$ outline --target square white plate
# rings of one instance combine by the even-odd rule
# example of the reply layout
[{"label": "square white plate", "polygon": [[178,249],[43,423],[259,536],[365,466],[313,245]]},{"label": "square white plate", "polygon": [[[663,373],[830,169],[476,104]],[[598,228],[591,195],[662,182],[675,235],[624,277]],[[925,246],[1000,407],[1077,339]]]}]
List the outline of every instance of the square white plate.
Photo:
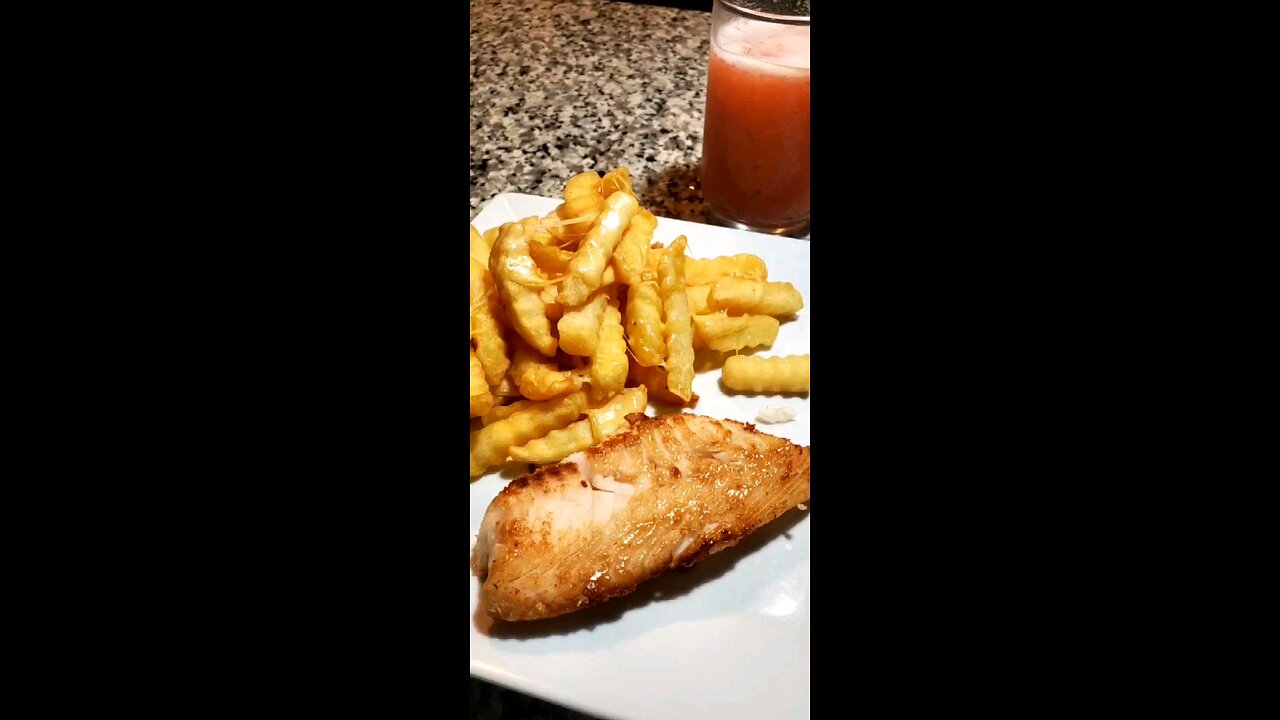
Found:
[{"label": "square white plate", "polygon": [[[470,575],[470,671],[473,676],[595,715],[630,720],[805,718],[810,716],[810,521],[807,512],[791,510],[739,544],[687,570],[670,572],[644,584],[632,595],[562,617],[525,623],[497,623],[478,609],[479,580]],[[805,298],[806,307],[782,325],[775,344],[756,353],[765,356],[810,353],[810,241],[770,236],[660,217],[654,240],[668,244],[681,234],[687,236],[690,256],[704,258],[748,252],[765,259],[771,280],[791,282]],[[759,430],[808,446],[811,442],[809,397],[728,395],[719,388],[719,369],[697,373],[693,387],[702,400],[688,412],[753,423],[763,407],[790,407],[798,413],[793,422],[758,426]],[[550,212],[560,203],[555,199],[508,193],[493,197],[471,223],[481,232],[504,223]],[[489,503],[513,476],[492,473],[470,483],[470,551]]]}]

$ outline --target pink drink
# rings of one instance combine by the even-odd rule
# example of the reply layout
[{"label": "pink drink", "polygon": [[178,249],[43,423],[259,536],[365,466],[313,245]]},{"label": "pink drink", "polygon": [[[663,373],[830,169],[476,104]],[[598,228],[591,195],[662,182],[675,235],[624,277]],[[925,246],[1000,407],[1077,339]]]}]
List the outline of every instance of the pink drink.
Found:
[{"label": "pink drink", "polygon": [[784,25],[731,16],[713,26],[708,80],[702,168],[702,189],[713,216],[730,224],[764,232],[786,232],[807,226],[810,213],[810,28],[806,25]]}]

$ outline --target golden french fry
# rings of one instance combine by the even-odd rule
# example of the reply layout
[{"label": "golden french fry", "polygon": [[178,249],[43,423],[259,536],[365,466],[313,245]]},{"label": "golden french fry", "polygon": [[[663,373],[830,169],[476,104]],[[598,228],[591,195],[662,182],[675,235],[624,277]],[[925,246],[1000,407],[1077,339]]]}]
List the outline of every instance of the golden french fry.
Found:
[{"label": "golden french fry", "polygon": [[687,400],[676,395],[668,389],[668,373],[662,366],[646,367],[633,362],[629,366],[628,381],[646,387],[648,398],[656,401],[683,406],[693,406],[698,402],[699,396],[693,392]]},{"label": "golden french fry", "polygon": [[774,317],[762,315],[729,316],[723,311],[714,313],[693,316],[693,323],[709,349],[719,351],[728,351],[763,345],[771,345],[776,339],[779,328],[779,321]]},{"label": "golden french fry", "polygon": [[491,387],[497,385],[508,371],[510,364],[507,345],[497,318],[504,315],[492,276],[485,266],[471,258],[470,263],[470,300],[471,306],[470,335],[476,346],[475,353],[483,369],[486,380]]},{"label": "golden french fry", "polygon": [[[659,242],[653,242],[650,247],[647,257],[646,270],[656,278],[658,265],[661,259],[668,250]],[[686,286],[688,285],[686,280]]]},{"label": "golden french fry", "polygon": [[491,248],[484,240],[482,235],[478,232],[474,225],[470,225],[470,257],[487,267]]},{"label": "golden french fry", "polygon": [[657,366],[663,363],[666,349],[665,328],[662,318],[662,305],[657,284],[652,279],[629,286],[626,309],[626,326],[628,342],[636,362],[644,366]]},{"label": "golden french fry", "polygon": [[627,347],[621,320],[621,314],[616,304],[608,304],[603,311],[602,321],[598,328],[599,341],[589,367],[589,378],[592,402],[601,403],[622,391],[626,382],[628,367]]},{"label": "golden french fry", "polygon": [[551,333],[551,326],[546,314],[546,307],[540,296],[540,292],[546,281],[538,272],[530,254],[526,228],[522,223],[507,223],[502,226],[490,260],[490,268],[515,330],[533,347],[546,356],[554,356],[557,346],[557,340]]},{"label": "golden french fry", "polygon": [[573,248],[590,227],[590,223],[594,219],[595,215],[577,222],[569,222],[561,218],[564,206],[560,205],[555,211],[541,217],[539,227],[552,237],[551,243],[559,247]]},{"label": "golden french fry", "polygon": [[564,201],[557,209],[541,220],[540,225],[556,240],[556,244],[570,244],[578,242],[588,231],[599,214],[604,198],[601,192],[601,179],[598,173],[589,170],[569,178],[563,194]]},{"label": "golden french fry", "polygon": [[598,443],[610,436],[627,428],[626,415],[637,412],[643,413],[648,403],[647,389],[642,386],[627,388],[612,398],[605,404],[597,408],[586,410],[591,427],[594,441]]},{"label": "golden french fry", "polygon": [[551,431],[543,437],[530,440],[523,445],[511,448],[509,452],[511,459],[519,462],[543,464],[557,462],[571,454],[591,447],[595,442],[590,420],[585,419],[570,424],[566,427]]},{"label": "golden french fry", "polygon": [[595,292],[586,303],[579,307],[566,309],[557,324],[560,341],[560,348],[567,354],[588,357],[595,354],[604,310],[609,299],[605,290]]},{"label": "golden french fry", "polygon": [[634,196],[625,192],[616,192],[605,200],[603,209],[583,240],[569,266],[568,273],[562,281],[562,288],[557,300],[567,306],[578,306],[585,302],[591,292],[602,286],[602,279],[610,258],[623,233],[638,209],[638,202]]},{"label": "golden french fry", "polygon": [[526,409],[535,403],[531,400],[521,399],[506,405],[496,405],[481,418],[482,425],[487,425],[510,416],[516,412]]},{"label": "golden french fry", "polygon": [[599,211],[604,202],[601,177],[596,171],[585,171],[571,177],[567,182],[563,195],[564,201],[562,218],[575,218],[590,215]]},{"label": "golden french fry", "polygon": [[537,438],[510,450],[510,457],[516,461],[541,464],[559,461],[571,454],[586,449],[629,426],[625,415],[638,412],[642,413],[647,405],[647,394],[644,387],[626,389],[598,408],[587,408],[588,419],[577,421],[564,428],[552,431],[542,438]]},{"label": "golden french fry", "polygon": [[489,389],[483,369],[474,351],[470,352],[470,417],[481,417],[490,410],[494,402],[494,398]]},{"label": "golden french fry", "polygon": [[792,315],[804,307],[803,297],[791,283],[783,282],[771,282],[724,277],[714,281],[707,299],[708,311],[726,310],[733,314],[749,314],[777,316]]},{"label": "golden french fry", "polygon": [[642,275],[647,269],[647,261],[650,243],[657,224],[657,218],[647,210],[641,208],[632,218],[613,254],[611,266],[616,269],[618,276],[624,284],[635,285],[642,281]]},{"label": "golden french fry", "polygon": [[810,389],[810,356],[806,354],[774,357],[733,356],[726,359],[722,371],[721,382],[729,390],[762,393],[808,393]]},{"label": "golden french fry", "polygon": [[686,293],[688,297],[691,313],[695,315],[708,313],[712,311],[709,305],[709,295],[713,286],[710,284],[701,284],[699,285],[691,285],[686,287]]},{"label": "golden french fry", "polygon": [[560,276],[567,272],[570,260],[574,257],[573,253],[553,245],[541,242],[530,242],[530,254],[537,266],[550,277]]},{"label": "golden french fry", "polygon": [[733,277],[762,281],[767,279],[767,268],[763,259],[757,256],[743,253],[731,256],[724,256],[708,259],[689,258],[686,264],[686,283],[690,285],[709,284],[722,277]]},{"label": "golden french fry", "polygon": [[496,386],[493,386],[492,391],[496,398],[503,398],[520,397],[520,393],[518,388],[508,372],[500,381]]},{"label": "golden french fry", "polygon": [[540,294],[540,299],[544,302],[545,314],[549,323],[557,324],[564,313],[564,307],[557,302],[555,298],[558,294],[558,288],[553,284],[543,288]]},{"label": "golden french fry", "polygon": [[675,240],[658,263],[658,283],[665,316],[664,336],[667,348],[664,366],[668,374],[668,389],[686,402],[691,398],[694,369],[693,331],[685,282],[685,252],[688,240],[682,235]]},{"label": "golden french fry", "polygon": [[727,359],[737,354],[737,351],[717,351],[706,348],[704,343],[702,348],[698,348],[698,339],[701,336],[695,331],[695,372],[703,372],[722,367]]},{"label": "golden french fry", "polygon": [[605,200],[615,192],[624,192],[631,193],[633,187],[629,169],[625,167],[620,167],[605,174],[601,180],[601,195]]},{"label": "golden french fry", "polygon": [[639,205],[629,169],[620,167],[608,173],[580,172],[565,185],[562,203],[546,217],[530,217],[482,232],[470,226],[472,324],[470,469],[473,479],[508,460],[547,464],[596,444],[627,427],[626,415],[644,412],[650,401],[688,407],[700,400],[693,390],[694,374],[720,367],[722,387],[735,392],[808,392],[808,357],[756,358],[733,355],[740,349],[775,342],[779,320],[804,308],[804,299],[790,283],[768,282],[764,260],[748,253],[701,259],[688,258],[688,238],[680,237],[668,247],[653,240],[659,219]]},{"label": "golden french fry", "polygon": [[470,476],[474,478],[484,474],[489,468],[506,461],[510,449],[563,427],[576,420],[586,405],[586,394],[579,390],[563,397],[538,403],[470,433]]},{"label": "golden french fry", "polygon": [[521,340],[517,339],[514,345],[514,354],[511,370],[511,376],[519,388],[521,395],[532,400],[547,400],[578,389],[582,383],[581,375],[573,372],[561,370],[555,362],[540,355]]}]

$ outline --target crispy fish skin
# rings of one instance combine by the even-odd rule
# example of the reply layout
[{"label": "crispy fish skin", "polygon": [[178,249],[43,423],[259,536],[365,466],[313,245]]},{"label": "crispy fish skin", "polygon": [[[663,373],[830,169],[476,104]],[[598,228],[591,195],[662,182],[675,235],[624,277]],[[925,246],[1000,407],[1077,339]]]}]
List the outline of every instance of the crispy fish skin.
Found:
[{"label": "crispy fish skin", "polygon": [[651,418],[638,413],[626,416],[632,429],[607,439],[604,443],[512,481],[487,508],[471,558],[471,571],[482,579],[480,604],[490,616],[511,622],[559,616],[634,591],[640,583],[675,567],[689,566],[731,546],[791,508],[809,501],[810,449],[756,430],[753,425],[685,413]]}]

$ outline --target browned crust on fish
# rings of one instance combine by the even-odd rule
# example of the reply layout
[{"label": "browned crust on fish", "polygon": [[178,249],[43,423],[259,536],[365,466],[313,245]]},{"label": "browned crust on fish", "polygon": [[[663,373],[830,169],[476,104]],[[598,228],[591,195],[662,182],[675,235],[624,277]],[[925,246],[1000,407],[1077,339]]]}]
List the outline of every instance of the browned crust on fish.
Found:
[{"label": "browned crust on fish", "polygon": [[[482,578],[481,604],[489,615],[506,620],[528,620],[564,614],[632,593],[641,583],[675,567],[688,567],[730,547],[796,505],[809,501],[810,450],[757,430],[753,425],[686,414],[650,418],[638,413],[627,416],[632,428],[585,452],[586,475],[575,462],[563,462],[519,477],[501,491],[488,508],[472,558],[472,571]],[[614,509],[602,519],[583,519],[600,511],[597,501]],[[646,544],[631,539],[647,529]]]}]

